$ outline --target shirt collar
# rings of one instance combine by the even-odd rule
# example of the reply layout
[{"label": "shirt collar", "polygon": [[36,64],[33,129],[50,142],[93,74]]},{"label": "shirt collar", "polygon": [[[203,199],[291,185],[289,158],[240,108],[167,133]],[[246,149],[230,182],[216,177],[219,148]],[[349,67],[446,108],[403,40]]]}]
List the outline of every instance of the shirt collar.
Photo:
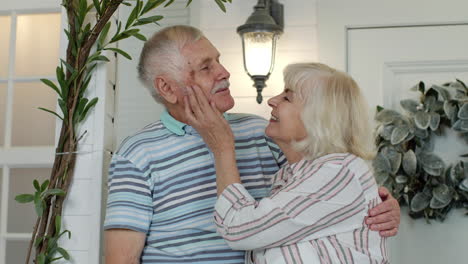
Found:
[{"label": "shirt collar", "polygon": [[[197,132],[192,127],[188,125],[173,118],[167,110],[164,110],[160,117],[161,121],[165,127],[173,133],[177,135],[182,136],[189,132],[189,134],[193,134],[193,132]],[[223,113],[224,118],[229,121],[231,116],[227,113]]]},{"label": "shirt collar", "polygon": [[185,135],[186,131],[185,133],[184,127],[187,126],[186,124],[179,121],[172,117],[167,110],[164,110],[160,117],[161,120],[164,126],[173,133],[180,136]]}]

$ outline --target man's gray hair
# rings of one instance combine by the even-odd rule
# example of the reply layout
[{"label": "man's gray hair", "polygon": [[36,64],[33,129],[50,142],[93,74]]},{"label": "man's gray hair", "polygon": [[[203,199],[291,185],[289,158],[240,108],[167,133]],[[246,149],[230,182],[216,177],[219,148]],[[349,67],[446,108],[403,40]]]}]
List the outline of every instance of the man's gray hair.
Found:
[{"label": "man's gray hair", "polygon": [[181,53],[184,46],[188,44],[196,41],[203,37],[203,33],[198,29],[190,26],[181,25],[177,25],[164,28],[156,33],[149,39],[146,42],[141,52],[138,67],[138,71],[139,79],[149,91],[153,98],[158,102],[163,103],[163,99],[159,94],[157,90],[154,86],[154,81],[157,76],[165,75],[180,83],[183,81],[182,76],[185,65],[186,59]]}]

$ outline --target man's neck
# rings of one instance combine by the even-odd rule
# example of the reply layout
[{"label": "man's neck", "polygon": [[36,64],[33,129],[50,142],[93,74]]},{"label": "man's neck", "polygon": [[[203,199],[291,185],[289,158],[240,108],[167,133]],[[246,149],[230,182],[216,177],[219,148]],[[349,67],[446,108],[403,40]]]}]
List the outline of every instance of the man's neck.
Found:
[{"label": "man's neck", "polygon": [[169,114],[175,119],[180,122],[185,123],[183,124],[188,124],[187,119],[184,112],[180,111],[179,110],[179,109],[170,108],[166,108]]}]

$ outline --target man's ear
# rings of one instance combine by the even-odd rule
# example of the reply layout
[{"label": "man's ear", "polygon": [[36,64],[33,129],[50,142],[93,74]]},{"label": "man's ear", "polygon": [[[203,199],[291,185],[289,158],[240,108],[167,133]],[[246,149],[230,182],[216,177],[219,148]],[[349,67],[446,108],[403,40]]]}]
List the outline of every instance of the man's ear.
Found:
[{"label": "man's ear", "polygon": [[154,82],[154,86],[157,90],[161,97],[163,97],[167,102],[171,104],[175,104],[177,101],[176,89],[179,89],[175,86],[173,82],[169,82],[165,77],[161,76],[155,78]]}]

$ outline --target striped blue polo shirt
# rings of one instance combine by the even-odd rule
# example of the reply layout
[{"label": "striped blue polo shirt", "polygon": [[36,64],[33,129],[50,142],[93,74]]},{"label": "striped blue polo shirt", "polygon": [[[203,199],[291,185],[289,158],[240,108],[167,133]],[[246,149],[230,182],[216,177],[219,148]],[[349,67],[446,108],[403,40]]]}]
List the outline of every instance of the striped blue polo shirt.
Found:
[{"label": "striped blue polo shirt", "polygon": [[[244,252],[231,250],[221,237],[217,234],[213,218],[214,206],[217,198],[215,169],[213,155],[195,129],[172,118],[168,112],[163,112],[161,120],[147,126],[137,133],[123,141],[117,153],[113,156],[109,171],[109,192],[104,229],[121,228],[147,233],[146,242],[141,258],[141,263],[196,263],[217,264],[244,263]],[[269,195],[271,178],[285,161],[278,147],[264,133],[267,121],[257,116],[244,114],[224,114],[235,135],[236,157],[242,183],[254,198],[258,199]]]}]

